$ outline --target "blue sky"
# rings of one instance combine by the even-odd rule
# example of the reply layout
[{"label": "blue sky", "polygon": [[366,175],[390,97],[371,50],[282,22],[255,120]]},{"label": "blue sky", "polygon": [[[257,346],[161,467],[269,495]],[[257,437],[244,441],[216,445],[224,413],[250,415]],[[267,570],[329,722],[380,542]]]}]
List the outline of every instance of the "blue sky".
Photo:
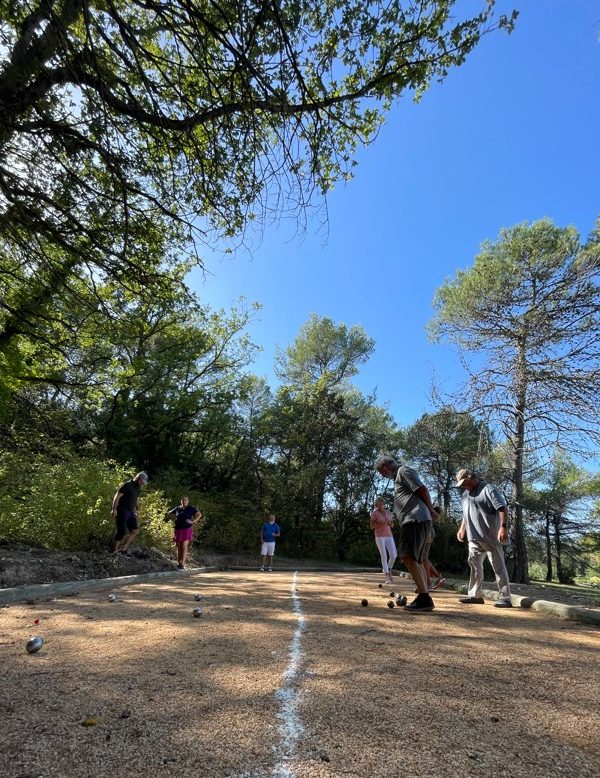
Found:
[{"label": "blue sky", "polygon": [[393,110],[375,143],[360,152],[354,181],[337,187],[327,200],[328,224],[325,231],[319,219],[309,222],[305,236],[299,240],[289,224],[269,227],[250,257],[244,252],[231,259],[207,256],[208,274],[193,273],[192,284],[203,302],[229,309],[241,295],[264,306],[248,330],[262,350],[251,370],[276,386],[272,363],[276,348],[289,345],[312,312],[349,325],[360,324],[376,342],[374,355],[354,381],[366,393],[376,388],[379,403],[387,403],[398,424],[407,425],[431,408],[429,390],[433,374],[449,388],[462,376],[457,357],[447,347],[430,345],[425,332],[435,290],[458,269],[470,266],[482,240],[497,237],[500,228],[548,216],[561,226],[572,224],[586,237],[600,212],[600,4],[592,0],[500,0],[499,12],[521,11],[514,34],[487,35],[463,66],[451,72],[444,83],[433,86],[418,105],[405,98]]}]

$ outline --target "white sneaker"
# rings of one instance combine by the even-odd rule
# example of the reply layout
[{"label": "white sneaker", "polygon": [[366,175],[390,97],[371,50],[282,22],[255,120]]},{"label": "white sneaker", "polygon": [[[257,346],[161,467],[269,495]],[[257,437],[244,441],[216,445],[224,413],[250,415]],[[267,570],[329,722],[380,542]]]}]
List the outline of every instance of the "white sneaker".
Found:
[{"label": "white sneaker", "polygon": [[272,572],[272,567],[269,567],[267,571],[270,572]]},{"label": "white sneaker", "polygon": [[259,571],[264,572],[265,570],[264,566],[261,566],[259,570]]},{"label": "white sneaker", "polygon": [[439,587],[444,585],[447,581],[447,579],[442,576],[438,578],[433,580],[430,587],[430,591],[439,588]]}]

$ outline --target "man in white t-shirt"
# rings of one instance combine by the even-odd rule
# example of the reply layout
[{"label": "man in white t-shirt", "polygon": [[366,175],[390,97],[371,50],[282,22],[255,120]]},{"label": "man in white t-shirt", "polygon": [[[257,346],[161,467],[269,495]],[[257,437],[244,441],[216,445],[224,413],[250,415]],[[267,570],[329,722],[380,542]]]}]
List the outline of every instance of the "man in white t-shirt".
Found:
[{"label": "man in white t-shirt", "polygon": [[483,589],[484,576],[483,569],[484,558],[487,554],[494,572],[501,597],[494,605],[503,608],[512,607],[509,582],[502,545],[508,542],[507,522],[508,512],[506,501],[496,486],[478,478],[468,470],[460,469],[456,476],[456,484],[462,491],[463,518],[456,538],[462,543],[466,537],[468,542],[470,574],[468,596],[459,599],[462,604],[484,604]]}]

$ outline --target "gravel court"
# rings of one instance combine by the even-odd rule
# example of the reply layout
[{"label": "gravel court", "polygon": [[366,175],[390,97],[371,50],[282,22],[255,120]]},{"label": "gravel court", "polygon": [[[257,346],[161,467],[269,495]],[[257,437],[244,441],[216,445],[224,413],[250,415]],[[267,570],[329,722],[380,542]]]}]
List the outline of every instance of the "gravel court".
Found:
[{"label": "gravel court", "polygon": [[[374,574],[297,573],[298,613],[293,606],[291,573],[221,572],[116,590],[117,603],[107,602],[108,589],[34,605],[16,605],[0,610],[0,716],[0,765],[5,776],[225,776],[450,776],[494,774],[498,776],[597,776],[600,771],[600,717],[598,709],[600,631],[517,608],[503,611],[487,606],[460,607],[455,592],[436,592],[436,611],[430,614],[411,614],[386,607],[388,588],[379,590]],[[281,698],[300,612],[304,620],[291,687],[301,734],[290,748]],[[46,643],[40,654],[27,655],[23,646],[31,634],[42,634]],[[396,593],[412,594],[408,580],[402,579],[394,586]],[[205,611],[199,620],[190,613],[199,604]],[[38,627],[28,627],[36,616],[42,620]],[[205,596],[201,603],[192,598],[197,591]],[[369,607],[360,607],[361,597],[368,597]]]}]

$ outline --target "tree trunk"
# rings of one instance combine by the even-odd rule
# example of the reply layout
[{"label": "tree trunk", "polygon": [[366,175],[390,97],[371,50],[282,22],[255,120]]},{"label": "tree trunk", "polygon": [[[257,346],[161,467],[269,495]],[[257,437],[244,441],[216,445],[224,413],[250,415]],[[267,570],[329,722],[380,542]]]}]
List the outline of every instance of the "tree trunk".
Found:
[{"label": "tree trunk", "polygon": [[546,562],[547,568],[546,579],[547,583],[552,581],[552,550],[550,528],[550,514],[548,511],[545,516],[545,528],[546,550]]},{"label": "tree trunk", "polygon": [[556,563],[557,577],[558,581],[562,583],[564,582],[564,578],[562,566],[562,543],[560,526],[561,514],[554,514],[553,518],[555,547],[556,553]]},{"label": "tree trunk", "polygon": [[525,419],[527,379],[525,353],[525,336],[520,341],[517,359],[515,384],[516,388],[516,398],[514,418],[515,426],[514,431],[511,481],[513,486],[512,491],[512,537],[514,556],[513,581],[517,583],[529,584],[528,559],[524,533],[523,510],[524,491],[523,486],[523,456],[525,441]]}]

